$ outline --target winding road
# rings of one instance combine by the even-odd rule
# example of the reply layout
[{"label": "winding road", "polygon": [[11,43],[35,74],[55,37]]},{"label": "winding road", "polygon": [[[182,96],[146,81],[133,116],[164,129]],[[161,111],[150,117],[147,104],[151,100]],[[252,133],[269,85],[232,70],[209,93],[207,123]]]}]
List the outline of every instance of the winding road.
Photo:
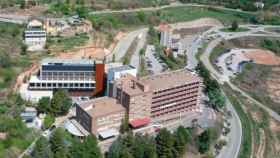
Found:
[{"label": "winding road", "polygon": [[[220,44],[223,40],[227,40],[248,36],[272,37],[280,37],[280,34],[270,33],[265,31],[265,28],[270,27],[276,27],[274,26],[256,26],[244,25],[241,27],[245,27],[250,28],[250,30],[245,32],[234,33],[234,34],[230,33],[220,32],[219,29],[221,28],[216,28],[216,33],[217,31],[221,38],[217,38],[211,41],[207,46],[205,50],[200,59],[207,68],[211,73],[212,77],[214,77],[218,82],[222,84],[224,83],[228,83],[230,87],[234,90],[238,92],[253,102],[260,107],[267,111],[269,115],[273,118],[278,121],[280,121],[280,115],[275,112],[266,106],[256,100],[249,95],[233,84],[231,82],[228,76],[223,75],[218,72],[213,66],[210,61],[210,56],[213,51],[214,48]],[[223,148],[221,152],[218,156],[218,158],[237,158],[239,150],[241,143],[242,130],[240,120],[238,116],[230,102],[229,102],[227,98],[227,107],[233,112],[234,116],[234,124],[238,124],[240,130],[238,132],[235,128],[230,128],[235,131],[233,133],[231,130],[230,139],[230,143],[227,147]],[[261,31],[265,33],[264,34],[256,33]]]},{"label": "winding road", "polygon": [[250,31],[236,33],[235,32],[233,36],[232,33],[226,33],[217,31],[220,33],[221,37],[214,40],[209,43],[205,51],[201,56],[201,60],[207,68],[211,73],[213,77],[219,81],[221,83],[228,83],[232,89],[241,93],[241,94],[255,103],[260,107],[267,111],[270,115],[272,117],[276,120],[280,122],[280,115],[275,112],[269,108],[253,98],[248,94],[230,82],[230,78],[227,76],[223,75],[217,71],[211,63],[209,59],[210,59],[210,55],[214,48],[220,44],[223,40],[230,40],[236,38],[244,37],[249,36],[270,37],[280,37],[280,34],[266,32],[265,34],[256,33],[260,31],[265,31],[265,28],[272,27],[276,27],[274,26],[268,26],[270,25],[262,26],[257,26],[257,28],[250,27],[251,25],[242,25],[242,27],[249,27],[250,29]]}]

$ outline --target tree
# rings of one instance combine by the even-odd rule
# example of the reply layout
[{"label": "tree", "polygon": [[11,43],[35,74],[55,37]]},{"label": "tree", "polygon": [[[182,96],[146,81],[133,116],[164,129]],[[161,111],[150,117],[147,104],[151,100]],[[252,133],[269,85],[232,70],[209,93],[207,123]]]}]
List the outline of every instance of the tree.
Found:
[{"label": "tree", "polygon": [[4,52],[0,52],[0,67],[6,68],[10,66],[11,66],[11,58],[8,53]]},{"label": "tree", "polygon": [[102,154],[98,146],[97,141],[95,136],[91,135],[89,136],[87,136],[83,142],[82,142],[77,139],[72,140],[72,145],[71,145],[69,157],[72,158],[102,158]]},{"label": "tree", "polygon": [[208,94],[209,99],[210,103],[213,107],[213,108],[218,109],[224,107],[225,103],[225,101],[226,101],[224,96],[222,94],[219,89],[217,89],[215,90],[209,91]]},{"label": "tree", "polygon": [[142,48],[139,53],[139,54],[142,58],[145,54],[145,50]]},{"label": "tree", "polygon": [[50,128],[53,123],[55,122],[55,118],[51,115],[49,114],[48,113],[44,119],[44,121],[43,126],[44,124],[44,129],[46,129]]},{"label": "tree", "polygon": [[50,149],[50,147],[48,141],[45,137],[40,137],[36,143],[33,151],[31,155],[34,157],[32,158],[50,158],[52,157],[52,153]]},{"label": "tree", "polygon": [[88,14],[88,13],[87,9],[83,6],[81,7],[77,7],[76,10],[77,13],[80,18],[86,18]]},{"label": "tree", "polygon": [[201,133],[198,137],[197,141],[198,147],[198,149],[200,153],[206,153],[210,148],[210,144],[218,138],[218,135],[216,130],[211,128],[206,129],[203,133]]},{"label": "tree", "polygon": [[143,135],[139,134],[133,135],[132,131],[127,133],[119,136],[117,140],[112,143],[114,144],[111,145],[107,155],[105,156],[108,158],[121,158],[125,157],[132,158],[157,158],[156,146],[153,137],[151,137],[147,135]]},{"label": "tree", "polygon": [[51,150],[54,154],[54,158],[66,158],[66,146],[64,140],[64,130],[61,128],[57,128],[52,134],[50,138]]},{"label": "tree", "polygon": [[137,16],[140,21],[143,22],[145,21],[146,17],[146,16],[145,12],[141,11],[139,11],[138,13],[137,11]]},{"label": "tree", "polygon": [[116,58],[115,55],[116,54],[113,54],[112,61],[113,62],[115,62],[116,59],[114,58]]},{"label": "tree", "polygon": [[38,103],[37,109],[39,113],[49,113],[50,111],[49,112],[50,108],[50,98],[48,97],[44,97],[40,98],[40,99]]},{"label": "tree", "polygon": [[98,146],[96,137],[92,135],[91,135],[87,137],[86,138],[82,145],[84,151],[83,156],[83,158],[102,158],[102,154]]},{"label": "tree", "polygon": [[159,158],[174,158],[173,147],[174,143],[174,139],[172,135],[168,130],[164,128],[165,129],[161,129],[155,139],[156,143],[157,154]]},{"label": "tree", "polygon": [[50,110],[51,114],[53,114],[55,116],[62,115],[66,114],[72,105],[72,101],[71,98],[70,98],[65,90],[60,89],[60,90],[54,92],[53,98],[52,98],[50,106]]},{"label": "tree", "polygon": [[133,158],[133,156],[129,151],[127,147],[123,147],[125,148],[122,148],[120,155],[120,158]]},{"label": "tree", "polygon": [[126,112],[124,118],[122,120],[120,128],[120,133],[124,134],[124,133],[129,131],[129,123],[128,112]]},{"label": "tree", "polygon": [[28,48],[26,44],[22,44],[21,47],[21,55],[26,55],[27,51],[27,47]]},{"label": "tree", "polygon": [[185,127],[179,126],[176,131],[174,135],[175,135],[175,141],[174,146],[175,150],[179,153],[180,156],[184,154],[186,149],[186,145],[189,139],[189,135],[188,131],[184,128]]},{"label": "tree", "polygon": [[109,149],[108,153],[106,157],[109,158],[120,158],[121,152],[121,151],[123,147],[121,140],[121,137],[117,137],[119,138],[113,142]]},{"label": "tree", "polygon": [[235,19],[235,21],[233,21],[231,25],[231,29],[232,31],[236,31],[239,27],[238,23]]},{"label": "tree", "polygon": [[84,150],[83,151],[82,142],[78,139],[80,138],[75,137],[75,138],[71,140],[71,145],[69,149],[69,153],[68,157],[71,158],[81,158],[83,154]]},{"label": "tree", "polygon": [[137,158],[157,158],[157,155],[155,143],[153,138],[147,135],[135,134],[133,143],[134,141],[132,148],[133,149],[132,152],[134,157]]},{"label": "tree", "polygon": [[20,7],[21,9],[25,9],[26,7],[26,1],[24,0],[19,0]]}]

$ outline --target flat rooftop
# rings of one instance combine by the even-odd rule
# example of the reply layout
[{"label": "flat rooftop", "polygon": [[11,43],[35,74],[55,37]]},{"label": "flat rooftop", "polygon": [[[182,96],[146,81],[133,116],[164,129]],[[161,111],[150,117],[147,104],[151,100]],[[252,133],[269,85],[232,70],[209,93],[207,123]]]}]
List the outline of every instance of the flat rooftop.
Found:
[{"label": "flat rooftop", "polygon": [[142,83],[150,85],[150,89],[154,91],[162,90],[167,89],[185,84],[201,81],[201,78],[196,74],[187,70],[183,69],[182,70],[178,70],[169,72],[163,73],[156,75],[140,78],[140,80]]},{"label": "flat rooftop", "polygon": [[196,74],[187,70],[183,69],[181,70],[173,71],[150,76],[141,78],[139,79],[131,75],[127,75],[121,78],[116,81],[117,86],[130,95],[134,95],[141,94],[145,92],[158,91],[162,90],[167,89],[185,84],[187,84],[201,81],[201,78]]},{"label": "flat rooftop", "polygon": [[105,96],[100,98],[94,99],[80,103],[79,106],[85,111],[92,117],[96,117],[105,116],[111,114],[123,112],[125,111],[125,109],[122,105],[118,103],[116,99]]},{"label": "flat rooftop", "polygon": [[95,63],[95,61],[90,59],[66,59],[50,58],[46,58],[41,61],[41,65],[56,65],[54,64],[60,65],[58,64],[63,65],[94,65]]},{"label": "flat rooftop", "polygon": [[128,70],[134,69],[136,68],[130,65],[122,65],[124,66],[115,67],[110,69],[110,71],[117,72]]},{"label": "flat rooftop", "polygon": [[145,84],[144,84],[137,79],[136,77],[129,74],[122,76],[119,80],[118,78],[115,82],[118,88],[122,89],[122,91],[123,91],[130,95],[134,95],[143,94],[145,92],[149,92],[149,85]]}]

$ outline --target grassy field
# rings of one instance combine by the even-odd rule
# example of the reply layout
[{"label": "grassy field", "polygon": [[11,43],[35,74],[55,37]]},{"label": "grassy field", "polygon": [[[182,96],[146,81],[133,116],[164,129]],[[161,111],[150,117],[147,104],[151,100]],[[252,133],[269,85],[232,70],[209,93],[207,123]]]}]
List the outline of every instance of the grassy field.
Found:
[{"label": "grassy field", "polygon": [[235,12],[231,11],[227,11],[216,9],[211,8],[193,7],[175,7],[173,8],[168,8],[157,11],[134,12],[132,13],[110,13],[95,15],[91,15],[88,17],[92,22],[95,27],[110,27],[118,29],[125,27],[137,27],[145,25],[152,25],[150,24],[157,25],[161,21],[166,21],[170,23],[195,20],[195,19],[202,18],[206,17],[215,18],[228,25],[235,20],[240,23],[244,23],[248,21],[248,20],[252,15],[245,13]]},{"label": "grassy field", "polygon": [[47,44],[50,49],[50,50],[59,51],[66,51],[72,49],[77,46],[81,46],[85,45],[88,40],[89,40],[89,36],[85,33],[84,33],[69,37],[53,37],[48,40]]}]

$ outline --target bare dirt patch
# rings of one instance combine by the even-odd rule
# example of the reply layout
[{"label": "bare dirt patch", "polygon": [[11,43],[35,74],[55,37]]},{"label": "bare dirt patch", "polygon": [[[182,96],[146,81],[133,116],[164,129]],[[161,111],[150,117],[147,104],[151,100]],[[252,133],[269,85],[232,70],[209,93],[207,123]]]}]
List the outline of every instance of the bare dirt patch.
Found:
[{"label": "bare dirt patch", "polygon": [[175,24],[171,24],[171,26],[173,29],[177,28],[175,29],[190,28],[200,27],[211,26],[223,26],[223,25],[219,20],[212,18],[201,18],[199,19],[187,22],[180,22]]},{"label": "bare dirt patch", "polygon": [[244,53],[246,57],[253,60],[256,64],[271,65],[280,65],[280,57],[277,56],[272,52],[268,50],[256,49],[252,50],[250,50]]}]

